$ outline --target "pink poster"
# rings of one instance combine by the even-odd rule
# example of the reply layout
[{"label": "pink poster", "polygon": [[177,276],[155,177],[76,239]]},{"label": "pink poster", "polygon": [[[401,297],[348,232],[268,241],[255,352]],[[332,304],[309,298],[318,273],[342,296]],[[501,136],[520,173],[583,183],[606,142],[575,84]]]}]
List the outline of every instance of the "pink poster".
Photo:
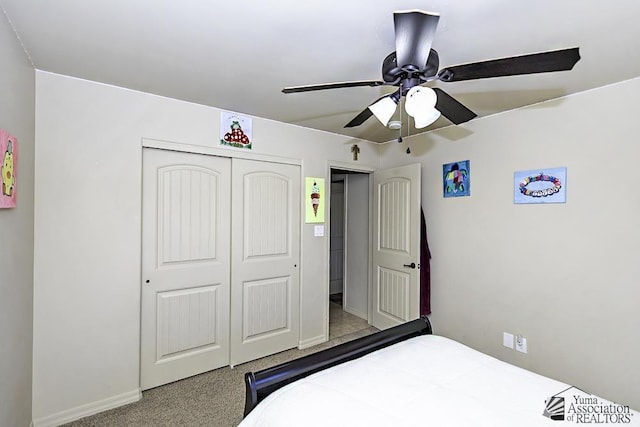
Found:
[{"label": "pink poster", "polygon": [[12,208],[16,206],[16,195],[17,191],[16,180],[17,156],[17,142],[16,138],[3,129],[0,129],[0,176],[1,180],[0,203],[0,208]]}]

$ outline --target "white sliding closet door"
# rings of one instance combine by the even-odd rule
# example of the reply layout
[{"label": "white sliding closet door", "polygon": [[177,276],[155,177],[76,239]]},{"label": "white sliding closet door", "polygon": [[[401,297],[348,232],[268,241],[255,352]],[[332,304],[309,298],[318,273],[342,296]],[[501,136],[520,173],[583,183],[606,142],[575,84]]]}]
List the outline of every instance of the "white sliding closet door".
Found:
[{"label": "white sliding closet door", "polygon": [[141,386],[143,390],[217,368],[229,365],[230,225],[230,198],[231,160],[226,158],[144,148],[143,152],[142,259]]},{"label": "white sliding closet door", "polygon": [[301,191],[300,167],[295,165],[261,162],[233,158],[232,169],[232,236],[231,333],[231,366],[298,346],[299,340],[299,262]]}]

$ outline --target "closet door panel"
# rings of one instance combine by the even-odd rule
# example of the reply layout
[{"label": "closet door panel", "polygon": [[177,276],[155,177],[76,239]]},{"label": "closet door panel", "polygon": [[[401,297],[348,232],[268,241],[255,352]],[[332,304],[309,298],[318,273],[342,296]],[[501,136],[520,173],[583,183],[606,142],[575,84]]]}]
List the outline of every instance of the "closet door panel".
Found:
[{"label": "closet door panel", "polygon": [[232,164],[233,191],[232,196],[232,260],[231,319],[231,365],[238,364],[297,346],[299,341],[299,272],[300,208],[300,166],[235,159]]},{"label": "closet door panel", "polygon": [[229,363],[230,207],[231,161],[226,158],[144,148],[143,153],[143,201],[141,343],[141,388],[146,389],[224,366]]}]

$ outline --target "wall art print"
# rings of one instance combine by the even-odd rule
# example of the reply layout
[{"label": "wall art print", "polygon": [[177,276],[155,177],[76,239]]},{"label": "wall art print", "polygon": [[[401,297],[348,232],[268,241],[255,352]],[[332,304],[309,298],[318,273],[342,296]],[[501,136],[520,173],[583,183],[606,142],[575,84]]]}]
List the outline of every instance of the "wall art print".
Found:
[{"label": "wall art print", "polygon": [[235,113],[227,112],[221,112],[220,133],[220,145],[222,145],[251,150],[252,148],[252,118],[239,115]]},{"label": "wall art print", "polygon": [[468,160],[444,164],[443,167],[443,196],[446,198],[451,197],[470,196],[470,161]]},{"label": "wall art print", "polygon": [[12,208],[16,207],[17,193],[17,182],[16,178],[17,160],[17,139],[4,129],[0,129],[0,172],[1,176],[0,201],[0,208]]},{"label": "wall art print", "polygon": [[558,168],[552,168],[523,171],[517,171],[514,175],[514,204],[531,204],[562,203],[566,203],[566,182],[567,170],[565,166]]},{"label": "wall art print", "polygon": [[324,221],[325,202],[326,198],[325,187],[325,181],[323,178],[305,177],[305,223],[323,223]]}]

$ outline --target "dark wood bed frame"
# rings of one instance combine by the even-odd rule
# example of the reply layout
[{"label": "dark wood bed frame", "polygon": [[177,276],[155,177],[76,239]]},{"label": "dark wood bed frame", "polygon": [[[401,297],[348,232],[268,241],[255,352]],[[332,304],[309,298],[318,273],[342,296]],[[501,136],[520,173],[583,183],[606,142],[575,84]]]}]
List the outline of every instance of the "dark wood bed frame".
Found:
[{"label": "dark wood bed frame", "polygon": [[246,396],[244,417],[260,402],[274,391],[290,383],[322,370],[359,357],[410,338],[432,333],[431,324],[425,316],[413,321],[351,341],[269,368],[254,372],[245,373]]}]

